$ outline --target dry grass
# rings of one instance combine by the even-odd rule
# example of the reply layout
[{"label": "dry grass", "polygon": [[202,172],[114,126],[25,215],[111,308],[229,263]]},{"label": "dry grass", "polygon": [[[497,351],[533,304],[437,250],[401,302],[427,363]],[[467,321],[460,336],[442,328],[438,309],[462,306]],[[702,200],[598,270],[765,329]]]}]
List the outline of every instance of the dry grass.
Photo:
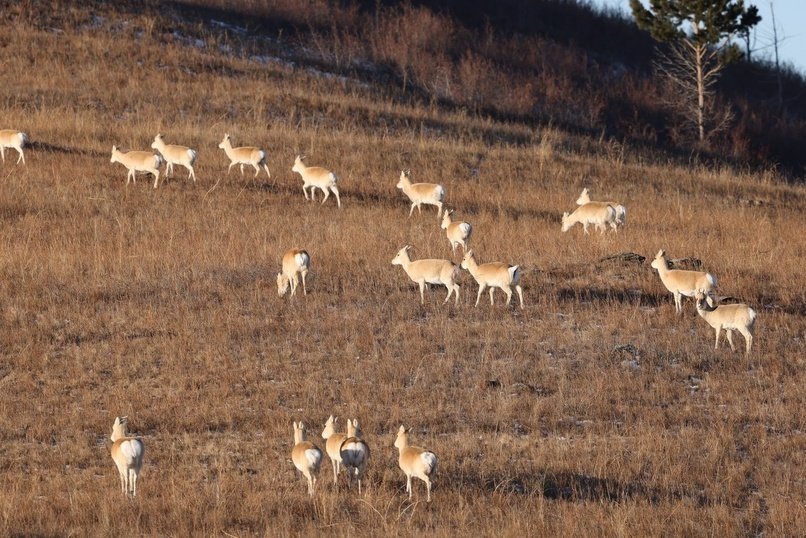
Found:
[{"label": "dry grass", "polygon": [[[0,535],[183,535],[394,534],[661,535],[802,535],[806,529],[804,482],[804,355],[806,302],[803,273],[806,191],[766,176],[645,164],[636,156],[574,151],[586,143],[552,131],[550,159],[544,158],[546,138],[520,127],[384,100],[373,89],[173,43],[159,32],[139,34],[154,18],[122,20],[107,12],[100,27],[53,32],[24,22],[1,23],[2,125],[26,130],[34,141],[27,167],[1,167],[0,212]],[[442,306],[443,290],[429,291],[425,307],[402,270],[389,264],[400,245],[413,244],[415,257],[448,257],[451,251],[431,210],[407,219],[408,201],[393,187],[402,166],[411,168],[415,179],[445,184],[449,203],[474,225],[473,247],[481,262],[499,260],[521,264],[527,309],[470,307],[476,288],[466,272],[461,279],[463,304]],[[681,317],[648,264],[597,261],[612,253],[632,251],[651,257],[662,246],[674,257],[696,256],[720,279],[720,292],[743,298],[760,312],[753,357],[712,350],[712,331],[697,315],[690,299]],[[333,489],[324,470],[313,502],[290,460],[293,420],[305,420],[317,435],[329,414],[358,417],[373,451],[365,497]],[[125,169],[108,161],[112,143],[145,150],[156,132],[199,151],[196,186],[178,176],[154,192],[146,179],[124,189]],[[617,198],[629,207],[628,227],[617,235],[582,237],[580,228],[561,235],[559,218],[586,184],[597,196]],[[437,452],[441,463],[432,504],[425,504],[423,483],[415,483],[414,503],[407,501],[392,442],[400,422],[413,427],[413,441]],[[124,501],[108,448],[112,421],[118,415],[129,414],[131,431],[144,436],[146,452],[137,501]],[[298,151],[340,174],[344,209],[306,203],[291,165]],[[268,147],[272,180],[223,176],[228,161],[216,145],[226,130],[239,142]],[[274,282],[283,251],[292,246],[305,247],[313,257],[308,297],[278,299]],[[109,37],[112,25],[124,29],[134,44],[122,48]]]}]

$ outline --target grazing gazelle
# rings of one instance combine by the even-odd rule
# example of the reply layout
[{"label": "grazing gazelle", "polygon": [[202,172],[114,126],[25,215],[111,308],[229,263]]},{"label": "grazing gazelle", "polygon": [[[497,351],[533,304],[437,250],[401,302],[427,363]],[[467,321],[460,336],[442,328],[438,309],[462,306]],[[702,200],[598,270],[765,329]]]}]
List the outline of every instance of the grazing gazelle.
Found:
[{"label": "grazing gazelle", "polygon": [[616,209],[606,203],[596,202],[591,202],[580,206],[573,212],[569,215],[566,211],[562,217],[562,232],[566,232],[577,223],[582,223],[584,234],[588,234],[588,225],[593,224],[600,232],[605,233],[608,223],[614,231],[617,231]]},{"label": "grazing gazelle", "polygon": [[303,181],[303,192],[306,200],[309,199],[307,189],[310,189],[310,199],[315,202],[315,189],[318,188],[324,193],[324,197],[321,203],[324,204],[331,192],[335,195],[337,201],[337,205],[340,209],[340,196],[337,184],[338,177],[332,172],[324,168],[316,166],[306,166],[303,162],[304,156],[297,155],[291,172],[299,173]]},{"label": "grazing gazelle", "polygon": [[441,217],[442,205],[445,195],[445,191],[442,185],[430,183],[418,183],[412,184],[410,180],[410,173],[407,169],[401,172],[399,181],[396,186],[405,193],[412,203],[409,216],[410,218],[416,206],[421,214],[421,204],[435,205],[438,209],[437,217]]},{"label": "grazing gazelle", "polygon": [[111,456],[119,472],[122,492],[132,497],[136,496],[136,482],[143,463],[144,444],[141,439],[127,436],[127,416],[122,417],[116,417],[112,430],[111,439],[113,443],[111,450]]},{"label": "grazing gazelle", "polygon": [[459,266],[447,260],[435,259],[426,259],[411,261],[409,254],[410,246],[406,245],[399,251],[392,261],[392,265],[401,265],[411,280],[418,284],[421,296],[421,304],[424,304],[424,291],[426,283],[444,285],[449,290],[444,302],[447,303],[452,293],[456,293],[455,304],[459,304],[459,294],[460,288],[457,282],[459,275]]},{"label": "grazing gazelle", "polygon": [[419,447],[409,445],[408,438],[409,431],[401,424],[394,445],[399,451],[399,457],[398,461],[400,469],[403,471],[407,478],[407,490],[410,500],[412,495],[412,477],[418,478],[425,482],[427,487],[427,501],[430,502],[431,478],[435,475],[437,468],[437,457],[434,453]]},{"label": "grazing gazelle", "polygon": [[687,270],[672,270],[668,268],[665,251],[660,249],[651,263],[651,267],[657,270],[661,280],[667,290],[673,292],[676,312],[682,312],[682,296],[692,297],[696,294],[697,290],[702,290],[706,295],[711,294],[717,286],[717,279],[709,273]]},{"label": "grazing gazelle", "polygon": [[254,177],[257,177],[262,167],[266,172],[269,178],[272,178],[266,162],[267,156],[267,152],[256,147],[241,147],[233,148],[229,134],[225,132],[222,142],[217,146],[223,150],[231,161],[228,170],[228,175],[233,165],[239,164],[242,177],[244,173],[244,164],[250,165],[254,167],[256,171]]},{"label": "grazing gazelle", "polygon": [[479,285],[476,304],[476,307],[485,288],[489,287],[489,293],[492,306],[494,303],[493,294],[494,288],[498,287],[506,294],[507,298],[506,304],[509,305],[511,301],[512,293],[511,287],[514,286],[519,296],[520,302],[520,308],[523,309],[524,305],[522,288],[519,283],[520,277],[520,271],[519,266],[506,264],[497,262],[492,262],[479,265],[476,261],[472,249],[465,254],[460,266],[469,271]]},{"label": "grazing gazelle", "polygon": [[304,424],[301,422],[294,422],[294,446],[292,450],[292,460],[295,466],[303,475],[307,479],[308,491],[309,495],[313,496],[316,482],[317,481],[316,474],[318,474],[322,458],[322,451],[312,443],[306,440],[306,433]]},{"label": "grazing gazelle", "polygon": [[23,148],[29,141],[28,137],[26,133],[14,130],[0,130],[0,154],[2,157],[2,161],[5,162],[5,148],[13,148],[19,153],[18,158],[16,163],[19,164],[22,160],[22,164],[26,164],[23,151]]},{"label": "grazing gazelle", "polygon": [[756,312],[746,304],[710,305],[704,289],[699,289],[695,294],[697,313],[716,331],[715,351],[718,347],[722,329],[727,332],[727,339],[732,350],[736,351],[732,339],[733,331],[736,330],[744,336],[746,343],[746,355],[750,354],[753,342],[753,334],[756,317]]},{"label": "grazing gazelle", "polygon": [[368,444],[363,440],[357,419],[347,419],[347,438],[342,442],[339,450],[342,463],[348,472],[350,486],[354,478],[358,480],[358,492],[361,496],[361,483],[370,455],[370,450]]},{"label": "grazing gazelle", "polygon": [[345,433],[339,433],[335,431],[335,426],[338,419],[331,414],[327,421],[324,429],[322,433],[322,438],[326,440],[326,451],[331,461],[334,480],[334,484],[337,484],[338,475],[342,461],[340,447],[347,437]]},{"label": "grazing gazelle", "polygon": [[310,268],[310,255],[303,249],[294,248],[285,252],[282,261],[282,272],[277,274],[278,295],[281,297],[286,293],[290,284],[291,293],[291,297],[293,297],[298,286],[299,279],[297,275],[301,275],[304,295],[307,295],[306,282],[306,277]]},{"label": "grazing gazelle", "polygon": [[472,227],[469,223],[461,221],[453,222],[451,216],[455,212],[452,210],[446,210],[443,215],[441,228],[446,230],[446,234],[454,253],[457,245],[462,245],[464,253],[466,250],[472,234]]},{"label": "grazing gazelle", "polygon": [[[616,212],[616,223],[618,226],[622,226],[626,224],[626,207],[617,202],[611,201],[601,201],[598,203],[603,203],[612,206]],[[588,188],[584,188],[582,192],[576,201],[576,204],[580,206],[591,203],[591,201]]]},{"label": "grazing gazelle", "polygon": [[166,163],[166,175],[171,175],[173,172],[173,165],[175,164],[183,166],[188,169],[188,179],[192,178],[196,183],[196,177],[193,165],[197,157],[196,151],[187,147],[178,145],[166,145],[162,135],[158,133],[155,137],[151,147],[159,151]]},{"label": "grazing gazelle", "polygon": [[163,160],[160,156],[147,151],[130,151],[126,153],[121,152],[116,146],[112,147],[111,163],[119,162],[125,166],[128,170],[126,185],[132,180],[136,183],[135,173],[139,171],[146,172],[153,174],[155,178],[153,187],[156,189],[159,182],[159,168]]}]

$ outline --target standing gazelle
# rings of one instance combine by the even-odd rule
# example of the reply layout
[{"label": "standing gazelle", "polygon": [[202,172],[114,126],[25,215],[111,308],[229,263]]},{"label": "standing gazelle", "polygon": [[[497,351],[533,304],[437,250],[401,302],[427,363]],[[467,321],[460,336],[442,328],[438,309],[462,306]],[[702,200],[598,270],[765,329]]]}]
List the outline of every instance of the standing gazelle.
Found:
[{"label": "standing gazelle", "polygon": [[674,296],[675,308],[678,313],[682,312],[682,296],[692,297],[696,295],[697,290],[701,290],[707,295],[713,292],[717,285],[717,279],[709,273],[687,270],[673,270],[668,268],[665,251],[660,249],[651,263],[651,267],[657,270],[663,284]]},{"label": "standing gazelle", "polygon": [[339,450],[342,463],[347,471],[349,479],[348,485],[351,485],[354,478],[358,480],[358,492],[361,496],[361,483],[370,455],[370,450],[368,444],[363,440],[357,419],[347,419],[347,438],[342,442]]},{"label": "standing gazelle", "polygon": [[441,217],[442,206],[445,196],[445,191],[442,185],[430,183],[411,183],[409,170],[405,170],[401,172],[399,181],[395,187],[402,190],[412,202],[409,217],[411,217],[415,206],[421,214],[421,204],[435,205],[438,209],[437,217]]},{"label": "standing gazelle", "polygon": [[733,351],[736,351],[732,339],[733,331],[736,330],[744,336],[746,343],[746,354],[749,355],[753,344],[753,334],[756,317],[756,312],[746,304],[710,305],[704,289],[699,289],[695,294],[697,313],[716,331],[715,351],[718,347],[722,329],[726,330],[728,343]]},{"label": "standing gazelle", "polygon": [[113,443],[111,450],[111,456],[119,472],[122,492],[132,497],[136,497],[136,482],[143,463],[144,444],[141,439],[127,436],[127,416],[122,417],[116,417],[112,430],[111,439]]},{"label": "standing gazelle", "polygon": [[496,262],[492,262],[479,265],[476,261],[472,249],[465,254],[460,266],[469,271],[479,285],[479,288],[475,305],[478,306],[479,300],[485,288],[489,287],[489,293],[492,306],[494,303],[493,294],[496,287],[500,288],[507,296],[506,304],[509,305],[511,301],[512,293],[511,287],[514,286],[519,296],[520,302],[520,309],[524,308],[522,288],[519,283],[521,273],[518,265],[512,265]]},{"label": "standing gazelle", "polygon": [[453,222],[451,216],[455,212],[452,210],[446,210],[443,215],[441,228],[446,230],[446,235],[455,254],[456,246],[461,244],[463,248],[463,252],[467,252],[467,247],[472,234],[472,227],[469,223],[461,221]]},{"label": "standing gazelle", "polygon": [[217,146],[223,150],[231,162],[228,168],[228,175],[233,165],[239,164],[242,177],[244,172],[244,163],[254,167],[256,171],[254,177],[257,177],[263,167],[270,179],[271,177],[267,163],[267,152],[256,147],[249,146],[233,148],[229,134],[225,132],[222,142]]},{"label": "standing gazelle", "polygon": [[427,487],[427,501],[430,502],[431,478],[435,475],[437,468],[437,457],[434,453],[419,447],[409,445],[408,438],[409,431],[401,424],[394,445],[399,451],[399,457],[398,461],[400,469],[403,471],[407,478],[407,490],[410,500],[412,495],[412,485],[411,480],[413,476],[424,481]]},{"label": "standing gazelle", "polygon": [[166,145],[162,135],[158,133],[155,137],[151,147],[159,151],[166,163],[166,175],[170,176],[173,172],[173,164],[184,166],[188,171],[188,179],[192,178],[194,183],[196,182],[196,177],[193,165],[196,161],[197,155],[196,151],[187,147],[178,145]]},{"label": "standing gazelle", "polygon": [[308,491],[309,495],[313,497],[316,481],[317,481],[316,474],[318,474],[322,458],[322,453],[320,449],[312,443],[306,440],[306,436],[305,425],[301,422],[294,422],[294,446],[292,450],[292,460],[295,466],[303,475],[307,479]]},{"label": "standing gazelle", "polygon": [[26,164],[23,151],[23,148],[29,141],[28,137],[26,133],[14,130],[0,130],[0,154],[2,157],[2,161],[5,162],[5,148],[13,148],[19,153],[18,158],[16,163],[19,164],[22,160],[22,164]]},{"label": "standing gazelle", "polygon": [[321,434],[322,438],[326,440],[326,451],[331,461],[334,480],[334,485],[336,485],[338,480],[338,475],[342,461],[340,449],[347,436],[346,434],[337,432],[335,430],[336,423],[338,419],[332,415],[330,415]]},{"label": "standing gazelle", "polygon": [[297,155],[291,172],[299,173],[303,181],[303,192],[306,200],[309,199],[307,189],[310,189],[310,200],[315,201],[315,189],[318,188],[324,193],[324,197],[321,203],[324,204],[331,192],[335,195],[337,202],[337,207],[340,207],[340,196],[337,184],[338,177],[332,172],[322,167],[314,166],[306,166],[303,162],[304,156]]},{"label": "standing gazelle", "polygon": [[459,294],[460,288],[457,282],[459,275],[459,267],[450,261],[438,259],[426,259],[411,261],[409,254],[410,246],[406,245],[398,252],[392,261],[392,265],[401,265],[410,279],[418,284],[421,296],[421,304],[424,304],[424,291],[426,283],[444,285],[449,290],[444,302],[448,302],[452,293],[456,293],[455,304],[459,304]]},{"label": "standing gazelle", "polygon": [[299,279],[297,275],[301,275],[304,295],[307,295],[306,282],[306,277],[310,268],[310,255],[303,249],[294,248],[285,252],[282,261],[282,272],[277,274],[278,295],[281,297],[285,295],[290,285],[291,295],[293,297],[298,286]]},{"label": "standing gazelle", "polygon": [[153,174],[155,178],[153,188],[157,188],[159,181],[159,168],[163,160],[160,156],[147,151],[130,151],[126,153],[121,152],[116,146],[112,146],[111,163],[119,162],[125,166],[128,170],[126,185],[132,180],[136,183],[135,172],[147,172]]}]

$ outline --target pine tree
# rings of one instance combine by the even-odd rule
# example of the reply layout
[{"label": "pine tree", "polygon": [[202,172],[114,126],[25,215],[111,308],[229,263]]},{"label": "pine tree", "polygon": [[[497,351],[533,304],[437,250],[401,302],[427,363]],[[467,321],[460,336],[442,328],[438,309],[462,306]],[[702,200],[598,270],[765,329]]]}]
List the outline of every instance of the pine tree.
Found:
[{"label": "pine tree", "polygon": [[738,34],[742,35],[761,20],[755,5],[745,9],[744,0],[650,0],[648,9],[644,7],[640,0],[630,0],[630,5],[637,24],[642,29],[649,31],[655,40],[670,45],[657,64],[658,69],[683,91],[681,95],[684,114],[696,125],[700,142],[706,139],[706,119],[714,85],[726,61],[721,53],[729,43],[729,38]]}]

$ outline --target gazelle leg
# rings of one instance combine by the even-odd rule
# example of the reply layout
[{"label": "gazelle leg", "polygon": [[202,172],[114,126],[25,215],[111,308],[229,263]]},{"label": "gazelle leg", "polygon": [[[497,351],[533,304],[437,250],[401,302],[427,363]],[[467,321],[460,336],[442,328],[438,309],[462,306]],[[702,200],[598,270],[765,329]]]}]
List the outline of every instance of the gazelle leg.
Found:
[{"label": "gazelle leg", "polygon": [[735,351],[735,347],[732,341],[733,330],[729,329],[726,329],[727,339],[728,341],[732,351]]},{"label": "gazelle leg", "polygon": [[486,286],[485,284],[479,284],[479,288],[477,296],[477,300],[475,304],[476,308],[477,307],[481,296]]}]

